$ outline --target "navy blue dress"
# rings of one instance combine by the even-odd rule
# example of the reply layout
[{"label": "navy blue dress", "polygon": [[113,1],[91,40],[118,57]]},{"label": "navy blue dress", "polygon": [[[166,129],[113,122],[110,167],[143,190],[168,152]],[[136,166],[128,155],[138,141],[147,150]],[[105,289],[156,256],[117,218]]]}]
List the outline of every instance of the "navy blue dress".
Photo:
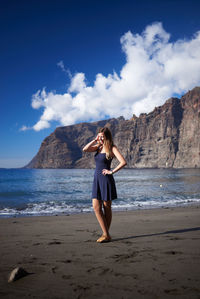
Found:
[{"label": "navy blue dress", "polygon": [[114,178],[112,174],[111,175],[109,174],[103,175],[102,172],[103,169],[107,169],[110,170],[111,163],[113,158],[109,159],[106,158],[106,153],[101,153],[97,151],[94,156],[96,164],[96,168],[95,170],[93,183],[92,190],[92,198],[96,198],[99,200],[107,201],[116,199],[117,197],[116,187]]}]

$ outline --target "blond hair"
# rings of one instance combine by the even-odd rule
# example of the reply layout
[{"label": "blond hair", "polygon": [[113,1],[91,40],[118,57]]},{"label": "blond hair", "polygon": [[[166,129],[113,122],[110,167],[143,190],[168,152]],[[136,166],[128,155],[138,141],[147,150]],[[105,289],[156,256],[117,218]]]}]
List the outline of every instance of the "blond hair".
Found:
[{"label": "blond hair", "polygon": [[104,127],[99,129],[99,133],[104,133],[105,138],[104,141],[105,150],[106,154],[106,158],[109,159],[113,158],[112,148],[114,145],[111,132],[109,128],[108,127]]}]

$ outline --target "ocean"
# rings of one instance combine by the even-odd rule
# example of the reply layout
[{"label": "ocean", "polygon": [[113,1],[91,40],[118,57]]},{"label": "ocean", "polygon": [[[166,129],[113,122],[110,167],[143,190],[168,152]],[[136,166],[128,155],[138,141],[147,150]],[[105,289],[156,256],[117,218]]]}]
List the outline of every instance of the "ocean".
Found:
[{"label": "ocean", "polygon": [[[93,212],[91,196],[94,169],[0,169],[0,217],[10,217],[69,214]],[[163,207],[163,208],[187,205],[190,204],[200,203],[200,169],[122,169],[114,175],[117,189],[118,199],[114,200],[112,204],[113,211],[120,211]]]}]

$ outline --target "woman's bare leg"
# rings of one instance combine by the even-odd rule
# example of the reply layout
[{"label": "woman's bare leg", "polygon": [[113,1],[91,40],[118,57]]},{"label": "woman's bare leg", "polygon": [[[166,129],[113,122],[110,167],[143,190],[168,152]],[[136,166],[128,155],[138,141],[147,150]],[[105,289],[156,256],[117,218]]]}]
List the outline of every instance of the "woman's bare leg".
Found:
[{"label": "woman's bare leg", "polygon": [[102,210],[102,201],[99,200],[95,198],[93,200],[93,208],[97,219],[100,225],[103,232],[103,235],[106,237],[110,237],[108,230],[108,228],[105,216]]},{"label": "woman's bare leg", "polygon": [[108,231],[109,229],[111,224],[112,218],[112,211],[111,207],[112,201],[110,200],[108,201],[104,201],[103,204],[104,211],[105,217],[107,223]]}]

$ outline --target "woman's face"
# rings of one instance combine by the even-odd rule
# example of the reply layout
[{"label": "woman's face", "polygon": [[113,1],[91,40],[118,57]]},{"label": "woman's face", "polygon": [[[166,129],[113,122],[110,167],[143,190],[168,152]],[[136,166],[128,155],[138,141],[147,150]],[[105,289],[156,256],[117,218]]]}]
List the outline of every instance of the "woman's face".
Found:
[{"label": "woman's face", "polygon": [[102,144],[104,142],[105,138],[105,136],[103,132],[99,133],[99,140]]}]

